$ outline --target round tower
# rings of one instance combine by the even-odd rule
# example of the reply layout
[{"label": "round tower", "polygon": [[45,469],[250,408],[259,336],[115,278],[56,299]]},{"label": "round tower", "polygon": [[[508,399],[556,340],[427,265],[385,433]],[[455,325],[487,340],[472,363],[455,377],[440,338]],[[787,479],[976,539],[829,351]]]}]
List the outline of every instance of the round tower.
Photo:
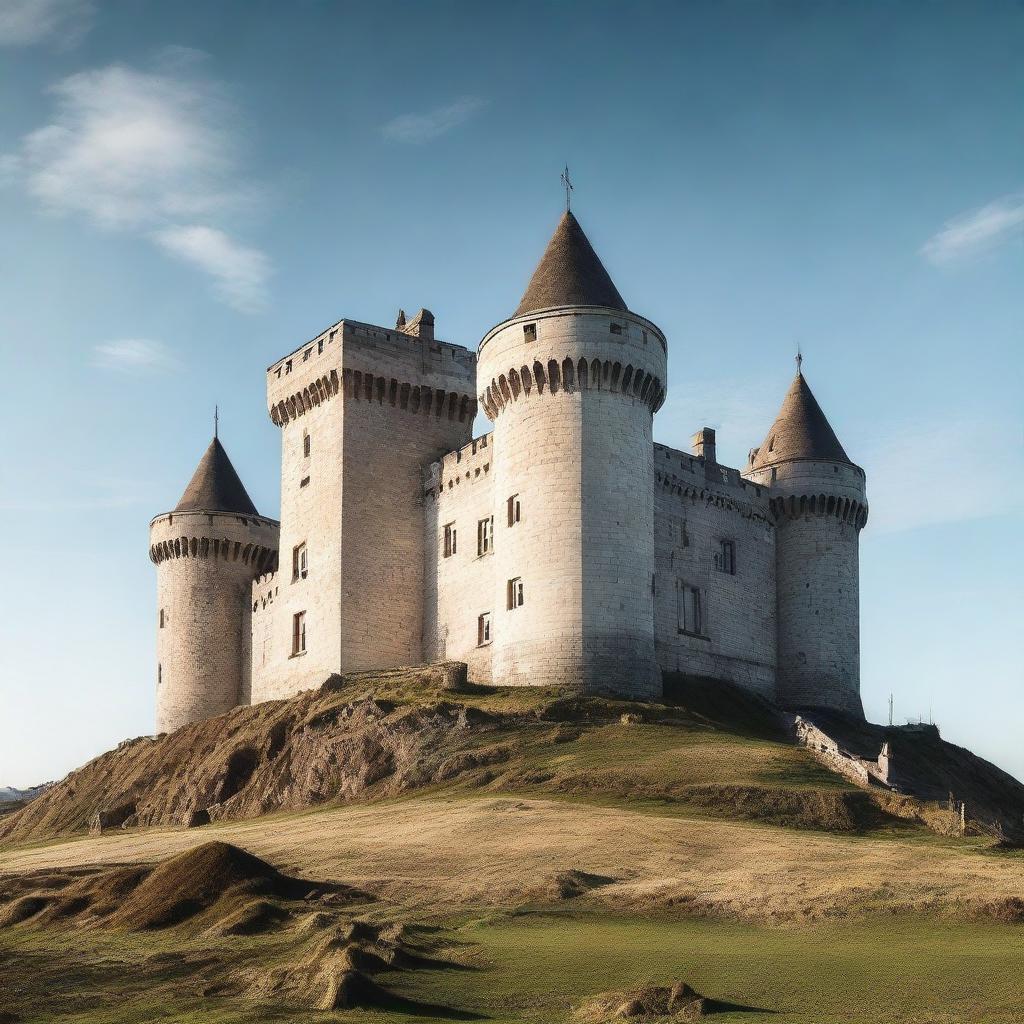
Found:
[{"label": "round tower", "polygon": [[665,336],[654,324],[629,310],[573,214],[565,212],[513,316],[490,330],[479,345],[478,376],[481,405],[493,423],[495,507],[492,678],[498,684],[566,686],[582,693],[618,693],[646,697],[661,695],[661,679],[655,656],[653,602],[653,413],[664,401],[667,355]]},{"label": "round tower", "polygon": [[187,724],[224,713],[248,699],[250,671],[251,583],[258,574],[276,569],[279,529],[278,522],[259,516],[218,438],[213,438],[175,510],[155,517],[150,524],[150,558],[158,569],[156,732],[171,732]]},{"label": "round tower", "polygon": [[753,450],[744,476],[771,489],[770,505],[776,526],[777,622],[777,695],[779,703],[791,708],[827,708],[863,717],[859,671],[859,534],[868,517],[864,471],[848,457],[799,369],[762,447]]}]

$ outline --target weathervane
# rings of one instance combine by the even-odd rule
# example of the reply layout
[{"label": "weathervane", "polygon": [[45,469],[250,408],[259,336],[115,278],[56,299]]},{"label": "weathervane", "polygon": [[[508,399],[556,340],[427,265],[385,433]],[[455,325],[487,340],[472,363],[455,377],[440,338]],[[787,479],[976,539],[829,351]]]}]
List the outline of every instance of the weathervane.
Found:
[{"label": "weathervane", "polygon": [[568,166],[566,165],[564,170],[561,175],[561,181],[566,193],[566,211],[570,212],[570,194],[573,189],[573,186],[570,179]]},{"label": "weathervane", "polygon": [[215,426],[214,435],[215,439],[219,438],[218,437],[219,421],[219,409],[217,405],[215,405],[214,428]]},{"label": "weathervane", "polygon": [[798,374],[802,374],[802,363],[803,359],[799,343],[798,344],[797,348],[796,361]]}]

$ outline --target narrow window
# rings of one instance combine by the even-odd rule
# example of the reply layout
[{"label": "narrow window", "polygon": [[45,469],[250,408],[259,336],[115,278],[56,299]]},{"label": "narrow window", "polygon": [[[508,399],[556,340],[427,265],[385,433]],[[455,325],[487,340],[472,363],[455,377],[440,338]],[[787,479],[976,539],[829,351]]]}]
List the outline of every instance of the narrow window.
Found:
[{"label": "narrow window", "polygon": [[622,325],[618,323],[610,323],[610,334],[621,335],[622,333]]},{"label": "narrow window", "polygon": [[478,557],[490,553],[493,549],[493,517],[489,517],[478,521]]},{"label": "narrow window", "polygon": [[523,583],[521,578],[513,578],[508,581],[507,588],[507,607],[509,611],[522,606],[524,602],[524,596]]},{"label": "narrow window", "polygon": [[512,527],[521,520],[521,504],[519,495],[516,494],[509,497],[507,503],[507,510],[508,526]]},{"label": "narrow window", "polygon": [[523,330],[525,342],[532,342],[536,340],[537,336],[537,327],[536,323],[533,323],[524,325]]},{"label": "narrow window", "polygon": [[305,476],[300,481],[300,488],[303,488],[309,485],[310,481],[310,476]]},{"label": "narrow window", "polygon": [[642,341],[645,346],[648,342],[648,334],[645,328],[642,332]]},{"label": "narrow window", "polygon": [[280,378],[282,369],[279,365],[276,369],[276,374],[277,378]]},{"label": "narrow window", "polygon": [[290,359],[285,362],[285,373],[289,375],[292,371],[292,360]]},{"label": "narrow window", "polygon": [[304,351],[303,356],[303,361],[307,361],[309,360],[312,350],[311,348]]},{"label": "narrow window", "polygon": [[324,340],[320,339],[318,342],[318,354],[322,354],[324,349]]},{"label": "narrow window", "polygon": [[162,684],[162,664],[158,663],[158,686]]},{"label": "narrow window", "polygon": [[678,629],[680,633],[703,636],[705,632],[704,611],[702,591],[698,588],[687,585],[681,582],[677,582],[677,611]]},{"label": "narrow window", "polygon": [[704,631],[703,628],[703,610],[701,596],[701,591],[697,588],[690,587],[688,592],[689,600],[688,608],[689,616],[688,620],[690,631],[696,634],[702,635]]},{"label": "narrow window", "polygon": [[490,643],[491,639],[491,621],[490,612],[480,614],[478,618],[478,633],[477,646],[483,646]]},{"label": "narrow window", "polygon": [[308,574],[308,569],[307,548],[305,543],[301,543],[293,548],[293,571],[292,582],[307,578]]},{"label": "narrow window", "polygon": [[306,615],[305,611],[297,612],[293,617],[292,655],[297,655],[306,652],[306,625],[305,621]]},{"label": "narrow window", "polygon": [[444,525],[444,542],[443,551],[446,558],[455,554],[457,550],[457,534],[455,522]]},{"label": "narrow window", "polygon": [[308,431],[304,431],[303,440],[303,455],[308,458],[311,453],[311,439]]},{"label": "narrow window", "polygon": [[714,557],[714,564],[716,569],[726,574],[735,575],[735,545],[733,541],[729,540],[721,540],[719,543],[719,550]]},{"label": "narrow window", "polygon": [[163,629],[165,626],[165,611],[162,607],[159,611],[159,628]]},{"label": "narrow window", "polygon": [[336,328],[335,330],[330,331],[329,338],[329,342],[333,342],[337,332]]}]

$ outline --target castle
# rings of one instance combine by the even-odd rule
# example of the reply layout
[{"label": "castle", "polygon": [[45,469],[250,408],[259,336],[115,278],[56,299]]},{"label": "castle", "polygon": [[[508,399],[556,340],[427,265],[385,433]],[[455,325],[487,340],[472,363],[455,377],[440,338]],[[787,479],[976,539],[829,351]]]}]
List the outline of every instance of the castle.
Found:
[{"label": "castle", "polygon": [[[268,409],[281,434],[281,523],[259,515],[216,436],[176,507],[150,523],[150,554],[158,575],[157,730],[166,732],[245,704],[289,696],[339,673],[445,660],[465,661],[472,681],[502,685],[559,685],[580,692],[657,698],[664,671],[733,682],[793,708],[828,708],[860,716],[858,542],[868,514],[864,471],[848,458],[799,369],[775,422],[742,471],[718,463],[713,429],[699,430],[689,452],[652,442],[653,417],[666,398],[667,340],[660,328],[627,306],[573,214],[565,212],[515,312],[485,334],[476,352],[435,338],[433,316],[425,309],[391,329],[343,319],[267,369]],[[478,406],[494,424],[491,432],[472,438]]]}]

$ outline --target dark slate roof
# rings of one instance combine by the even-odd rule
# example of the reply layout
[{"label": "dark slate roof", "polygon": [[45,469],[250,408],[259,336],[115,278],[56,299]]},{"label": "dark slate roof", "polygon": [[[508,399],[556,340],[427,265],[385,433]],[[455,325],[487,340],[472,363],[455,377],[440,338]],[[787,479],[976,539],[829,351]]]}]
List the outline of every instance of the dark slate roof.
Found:
[{"label": "dark slate roof", "polygon": [[852,464],[802,374],[798,372],[785,397],[780,411],[751,465],[752,470],[778,463],[801,459],[809,459]]},{"label": "dark slate roof", "polygon": [[233,512],[254,516],[258,514],[227,454],[219,440],[215,437],[204,454],[182,497],[175,508],[174,512],[197,511]]},{"label": "dark slate roof", "polygon": [[560,221],[532,277],[514,316],[520,316],[543,308],[577,305],[601,306],[626,311],[627,306],[591,245],[574,215],[567,210]]}]

